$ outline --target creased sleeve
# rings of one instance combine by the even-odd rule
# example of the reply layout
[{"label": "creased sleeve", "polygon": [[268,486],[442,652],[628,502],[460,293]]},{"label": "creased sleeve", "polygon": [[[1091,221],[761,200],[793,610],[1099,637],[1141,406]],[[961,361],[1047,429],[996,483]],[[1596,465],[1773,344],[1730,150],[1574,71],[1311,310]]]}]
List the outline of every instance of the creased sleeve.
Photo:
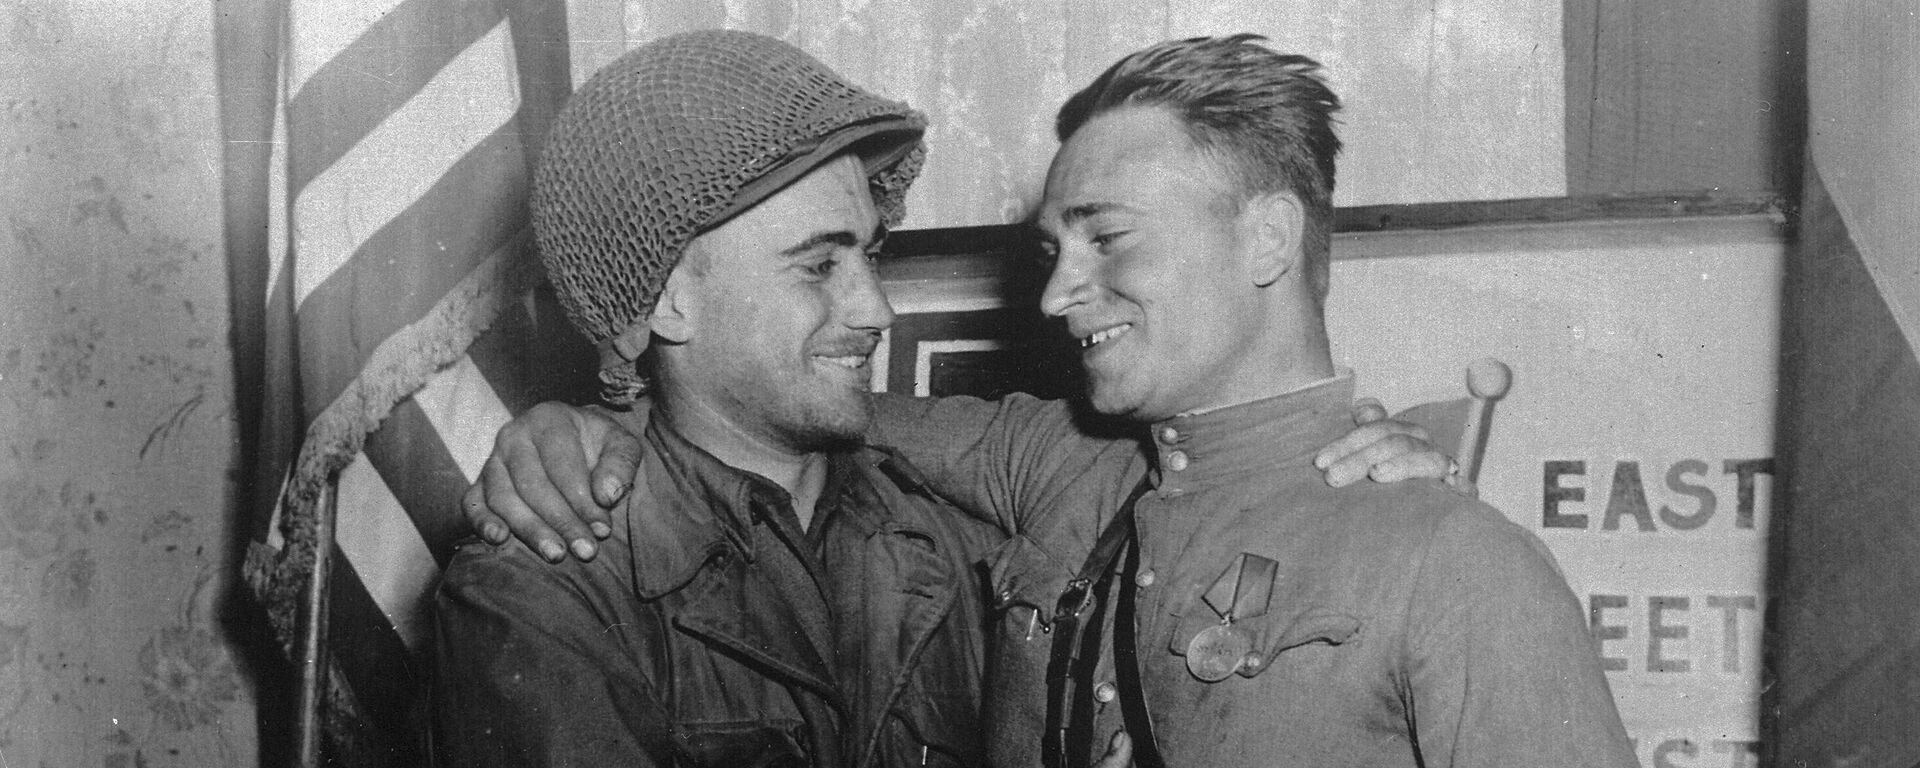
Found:
[{"label": "creased sleeve", "polygon": [[1495,518],[1497,511],[1489,514],[1452,517],[1441,523],[1426,556],[1410,612],[1407,658],[1413,724],[1427,765],[1458,768],[1524,765],[1623,768],[1637,765],[1578,603],[1545,546],[1523,528]]},{"label": "creased sleeve", "polygon": [[1016,392],[994,402],[971,397],[918,398],[892,394],[875,394],[875,419],[867,440],[896,450],[924,474],[931,488],[960,507],[996,525],[1009,535],[1021,534],[1028,516],[1050,501],[1054,493],[1085,473],[1111,467],[1117,479],[1139,453],[1137,443],[1124,437],[1119,426],[1081,421],[1065,401],[1044,400]]},{"label": "creased sleeve", "polygon": [[671,764],[662,735],[667,732],[636,640],[648,630],[649,616],[617,588],[618,580],[594,578],[612,562],[546,564],[517,542],[498,547],[473,542],[459,548],[436,595],[436,663],[433,702],[435,763],[443,767],[544,766],[650,766]]}]

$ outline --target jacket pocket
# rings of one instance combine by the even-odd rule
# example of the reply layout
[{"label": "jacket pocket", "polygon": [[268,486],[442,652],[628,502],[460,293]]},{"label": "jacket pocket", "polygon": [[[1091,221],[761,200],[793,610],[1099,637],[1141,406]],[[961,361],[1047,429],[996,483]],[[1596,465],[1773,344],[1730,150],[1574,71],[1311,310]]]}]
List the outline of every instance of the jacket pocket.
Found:
[{"label": "jacket pocket", "polygon": [[[1302,584],[1302,580],[1275,573],[1273,590],[1260,605],[1264,608],[1257,616],[1236,617],[1232,624],[1236,635],[1245,639],[1244,651],[1231,671],[1245,677],[1252,678],[1270,666],[1279,655],[1291,649],[1314,643],[1338,646],[1347,643],[1359,633],[1364,622],[1361,617],[1328,602],[1310,589],[1283,590],[1280,585]],[[1197,636],[1223,623],[1223,616],[1215,606],[1242,599],[1230,591],[1217,596],[1212,604],[1198,595],[1174,611],[1173,630],[1167,648],[1176,656],[1186,657]],[[1224,570],[1217,584],[1232,584],[1234,579],[1243,578],[1239,560]]]},{"label": "jacket pocket", "polygon": [[[1360,618],[1341,611],[1320,606],[1302,606],[1298,610],[1274,612],[1250,619],[1235,620],[1232,625],[1247,633],[1249,650],[1235,670],[1241,676],[1251,678],[1270,666],[1279,655],[1291,649],[1314,643],[1341,646],[1358,635],[1363,624]],[[1168,647],[1174,655],[1185,657],[1194,638],[1207,629],[1222,624],[1222,619],[1210,608],[1196,599],[1177,620]]]},{"label": "jacket pocket", "polygon": [[984,763],[983,747],[985,738],[978,694],[962,690],[930,690],[922,686],[915,686],[918,690],[910,689],[891,719],[879,765],[980,765]]}]

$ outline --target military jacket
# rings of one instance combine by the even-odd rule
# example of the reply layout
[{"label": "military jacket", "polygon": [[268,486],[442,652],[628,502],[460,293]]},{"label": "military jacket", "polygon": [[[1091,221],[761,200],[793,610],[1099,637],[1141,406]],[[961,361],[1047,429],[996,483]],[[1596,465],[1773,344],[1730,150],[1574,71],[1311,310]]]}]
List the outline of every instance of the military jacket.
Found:
[{"label": "military jacket", "polygon": [[[1099,534],[1143,477],[1148,485],[1136,505],[1139,564],[1125,584],[1137,602],[1133,632],[1146,708],[1167,765],[1460,766],[1631,766],[1633,757],[1577,600],[1539,539],[1495,510],[1430,480],[1330,488],[1310,461],[1315,450],[1350,431],[1351,378],[1343,377],[1276,398],[1129,429],[1135,440],[1096,439],[1112,426],[1087,423],[1064,406],[1016,396],[1001,402],[883,400],[879,433],[902,446],[937,446],[911,456],[943,494],[996,515],[1014,536],[988,558],[997,620],[988,709],[991,758],[998,766],[1038,765],[1048,703],[1047,678],[1052,610]],[[1083,765],[1123,723],[1110,631],[1091,685],[1098,711],[1091,736],[1065,764]],[[1243,642],[1211,668],[1192,659],[1197,637],[1230,623]],[[1239,584],[1250,556],[1272,564],[1256,585]],[[1235,601],[1236,589],[1260,598]]]},{"label": "military jacket", "polygon": [[1000,534],[927,494],[911,465],[885,449],[866,447],[836,455],[810,531],[801,532],[785,491],[763,478],[725,466],[654,418],[645,433],[645,496],[628,500],[614,520],[615,531],[594,561],[548,564],[517,541],[498,547],[475,541],[462,545],[447,569],[437,600],[436,755],[448,766],[820,766],[981,765],[984,623],[976,561]]}]

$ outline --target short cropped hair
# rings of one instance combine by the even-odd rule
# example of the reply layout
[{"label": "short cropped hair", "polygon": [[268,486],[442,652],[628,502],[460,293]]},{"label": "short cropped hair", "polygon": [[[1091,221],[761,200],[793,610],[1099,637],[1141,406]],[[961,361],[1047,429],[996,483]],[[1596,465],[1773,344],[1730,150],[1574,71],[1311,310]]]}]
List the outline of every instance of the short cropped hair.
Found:
[{"label": "short cropped hair", "polygon": [[1335,177],[1335,159],[1342,145],[1333,128],[1333,115],[1341,104],[1324,80],[1319,63],[1308,57],[1278,53],[1257,43],[1266,38],[1253,34],[1166,41],[1121,59],[1063,105],[1056,118],[1056,134],[1063,143],[1094,117],[1124,106],[1163,107],[1179,117],[1195,147],[1216,161],[1238,192],[1238,205],[1260,195],[1291,190],[1304,204],[1307,221],[1303,245],[1309,282],[1317,301],[1323,301],[1328,288],[1328,262],[1333,220],[1332,195]]}]

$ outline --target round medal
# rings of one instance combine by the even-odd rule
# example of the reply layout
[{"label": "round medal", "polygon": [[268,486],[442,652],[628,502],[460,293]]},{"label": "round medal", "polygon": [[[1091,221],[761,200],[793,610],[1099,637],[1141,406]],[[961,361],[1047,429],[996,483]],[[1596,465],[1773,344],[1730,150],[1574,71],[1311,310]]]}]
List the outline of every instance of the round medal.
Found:
[{"label": "round medal", "polygon": [[1191,674],[1204,682],[1217,682],[1227,678],[1236,672],[1252,648],[1252,640],[1245,631],[1225,623],[1211,626],[1197,633],[1187,647],[1186,662]]}]

